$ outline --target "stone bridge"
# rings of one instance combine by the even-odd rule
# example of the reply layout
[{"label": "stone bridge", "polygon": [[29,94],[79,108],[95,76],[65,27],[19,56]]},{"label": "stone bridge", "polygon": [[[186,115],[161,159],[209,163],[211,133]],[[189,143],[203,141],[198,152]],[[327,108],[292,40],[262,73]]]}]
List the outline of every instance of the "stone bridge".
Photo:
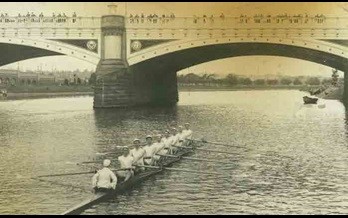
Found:
[{"label": "stone bridge", "polygon": [[150,19],[138,17],[126,17],[119,15],[107,15],[100,18],[96,17],[59,18],[22,18],[16,17],[0,19],[0,47],[4,52],[0,61],[0,66],[29,58],[56,55],[68,55],[97,65],[97,83],[95,89],[94,108],[123,107],[145,104],[175,104],[178,100],[176,73],[185,68],[206,62],[224,58],[253,55],[266,55],[290,57],[310,61],[348,72],[348,18],[334,17],[283,17],[279,16],[251,17],[242,16],[238,17],[228,17],[202,18],[192,17],[160,18]]}]

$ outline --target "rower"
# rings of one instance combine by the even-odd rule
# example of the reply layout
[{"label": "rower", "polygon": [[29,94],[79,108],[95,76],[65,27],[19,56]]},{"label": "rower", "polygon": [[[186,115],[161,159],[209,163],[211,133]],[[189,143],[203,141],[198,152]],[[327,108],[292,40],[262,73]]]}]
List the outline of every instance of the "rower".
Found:
[{"label": "rower", "polygon": [[111,162],[109,159],[105,159],[103,162],[103,169],[99,170],[93,177],[92,179],[92,183],[93,187],[96,192],[106,192],[112,189],[116,189],[117,179],[116,175],[109,169]]},{"label": "rower", "polygon": [[171,136],[169,130],[166,130],[165,133],[163,142],[164,144],[164,150],[167,152],[164,154],[171,154],[172,146],[172,141],[173,141]]},{"label": "rower", "polygon": [[189,142],[191,141],[193,132],[192,131],[190,128],[190,124],[189,123],[185,123],[185,129],[183,131],[183,137],[187,140],[189,141],[186,143],[186,145],[188,145],[192,142]]},{"label": "rower", "polygon": [[146,165],[152,165],[154,160],[153,161],[153,156],[154,156],[156,151],[154,146],[153,145],[152,140],[152,136],[148,135],[147,137],[146,135],[146,144],[143,148],[145,151],[144,161]]},{"label": "rower", "polygon": [[162,135],[160,137],[161,144],[162,142],[164,144],[167,139],[165,137],[165,133],[167,130],[164,132],[164,135],[160,134],[158,135]]},{"label": "rower", "polygon": [[130,152],[130,150],[128,146],[127,146],[123,148],[123,155],[119,156],[118,159],[120,166],[123,169],[127,169],[125,170],[116,172],[117,176],[120,177],[124,178],[124,181],[126,181],[133,176],[134,176],[134,170],[133,172],[134,167],[132,166],[134,159]]},{"label": "rower", "polygon": [[[144,161],[143,158],[145,154],[146,153],[144,149],[140,147],[140,140],[138,139],[134,139],[133,143],[134,147],[131,151],[131,154],[133,158],[133,164],[137,165],[138,166],[142,166],[144,165]],[[136,167],[134,172],[143,171],[146,169],[144,167]]]},{"label": "rower", "polygon": [[179,126],[178,129],[177,138],[178,136],[178,141],[179,141],[178,145],[181,146],[185,145],[185,139],[183,131],[183,126]]},{"label": "rower", "polygon": [[171,154],[175,154],[177,152],[178,148],[176,146],[180,145],[179,144],[178,132],[176,128],[172,128],[171,135]]},{"label": "rower", "polygon": [[165,145],[162,141],[162,139],[164,139],[161,134],[157,134],[155,138],[156,142],[152,145],[155,147],[155,155],[153,157],[154,161],[154,165],[158,165],[159,161],[161,157],[160,155],[165,155],[167,152],[168,151],[164,149]]}]

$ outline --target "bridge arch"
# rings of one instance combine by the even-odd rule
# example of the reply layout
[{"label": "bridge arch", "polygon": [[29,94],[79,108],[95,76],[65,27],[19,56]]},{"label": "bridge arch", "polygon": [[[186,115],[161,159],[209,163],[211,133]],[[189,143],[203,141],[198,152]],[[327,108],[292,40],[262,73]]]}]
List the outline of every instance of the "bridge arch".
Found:
[{"label": "bridge arch", "polygon": [[348,59],[348,48],[346,47],[319,40],[294,38],[240,37],[224,37],[220,38],[206,38],[186,40],[179,40],[145,49],[130,55],[127,61],[131,67],[138,68],[138,66],[144,67],[148,66],[154,69],[166,67],[171,70],[179,71],[188,67],[215,60],[233,57],[257,55],[274,56],[278,56],[294,58],[305,60],[332,67],[344,71],[347,69],[346,63]]},{"label": "bridge arch", "polygon": [[157,46],[132,55],[128,60],[129,65],[129,69],[134,78],[134,82],[136,102],[147,102],[171,104],[178,101],[178,94],[176,73],[181,70],[192,66],[216,60],[234,57],[259,55],[268,56],[280,56],[305,60],[335,68],[344,72],[348,72],[348,52],[346,48],[338,45],[321,41],[315,40],[264,38],[242,38],[233,40],[229,38],[221,38],[217,39],[205,39],[186,41],[176,41],[164,46]]},{"label": "bridge arch", "polygon": [[12,38],[2,37],[0,40],[0,50],[4,52],[0,61],[0,66],[1,66],[15,62],[32,58],[49,56],[58,55],[65,55],[86,61],[93,64],[97,65],[100,59],[99,55],[93,52],[71,45],[61,42],[51,40],[34,38]]}]

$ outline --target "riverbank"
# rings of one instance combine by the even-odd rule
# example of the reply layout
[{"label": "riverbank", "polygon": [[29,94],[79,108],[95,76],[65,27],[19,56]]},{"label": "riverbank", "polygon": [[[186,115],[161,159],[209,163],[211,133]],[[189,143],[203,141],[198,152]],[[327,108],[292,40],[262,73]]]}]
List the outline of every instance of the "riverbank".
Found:
[{"label": "riverbank", "polygon": [[15,100],[26,99],[45,98],[64,97],[79,96],[93,96],[94,94],[94,92],[60,92],[58,93],[8,93],[6,100]]},{"label": "riverbank", "polygon": [[200,85],[190,86],[186,86],[178,85],[178,90],[181,91],[242,91],[263,90],[278,90],[276,89],[285,90],[296,90],[305,91],[309,90],[308,86],[304,85],[295,86],[293,85],[278,85],[270,86],[264,85],[256,86],[258,85],[252,86],[235,86],[231,87],[225,86],[206,86]]},{"label": "riverbank", "polygon": [[17,100],[22,99],[45,98],[62,97],[73,96],[91,96],[94,94],[93,87],[91,86],[48,86],[36,86],[32,85],[34,86],[16,86],[4,87],[0,87],[0,89],[8,91],[7,92],[7,97],[5,98],[0,98],[2,100]]}]

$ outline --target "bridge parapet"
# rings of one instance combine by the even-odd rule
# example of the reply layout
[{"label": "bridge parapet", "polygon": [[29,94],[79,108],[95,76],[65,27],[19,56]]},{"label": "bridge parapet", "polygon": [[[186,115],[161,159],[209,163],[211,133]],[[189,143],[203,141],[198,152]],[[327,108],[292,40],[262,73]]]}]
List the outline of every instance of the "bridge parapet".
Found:
[{"label": "bridge parapet", "polygon": [[22,28],[94,28],[96,29],[101,28],[101,17],[0,17],[0,28],[4,29],[15,28],[15,29]]},{"label": "bridge parapet", "polygon": [[225,18],[217,17],[212,18],[210,17],[186,17],[164,18],[161,17],[157,18],[126,18],[126,25],[127,29],[202,29],[206,28],[211,29],[222,29],[241,28],[245,27],[250,28],[348,28],[348,17],[297,17],[293,18],[285,17],[279,17],[274,17],[223,17]]}]

